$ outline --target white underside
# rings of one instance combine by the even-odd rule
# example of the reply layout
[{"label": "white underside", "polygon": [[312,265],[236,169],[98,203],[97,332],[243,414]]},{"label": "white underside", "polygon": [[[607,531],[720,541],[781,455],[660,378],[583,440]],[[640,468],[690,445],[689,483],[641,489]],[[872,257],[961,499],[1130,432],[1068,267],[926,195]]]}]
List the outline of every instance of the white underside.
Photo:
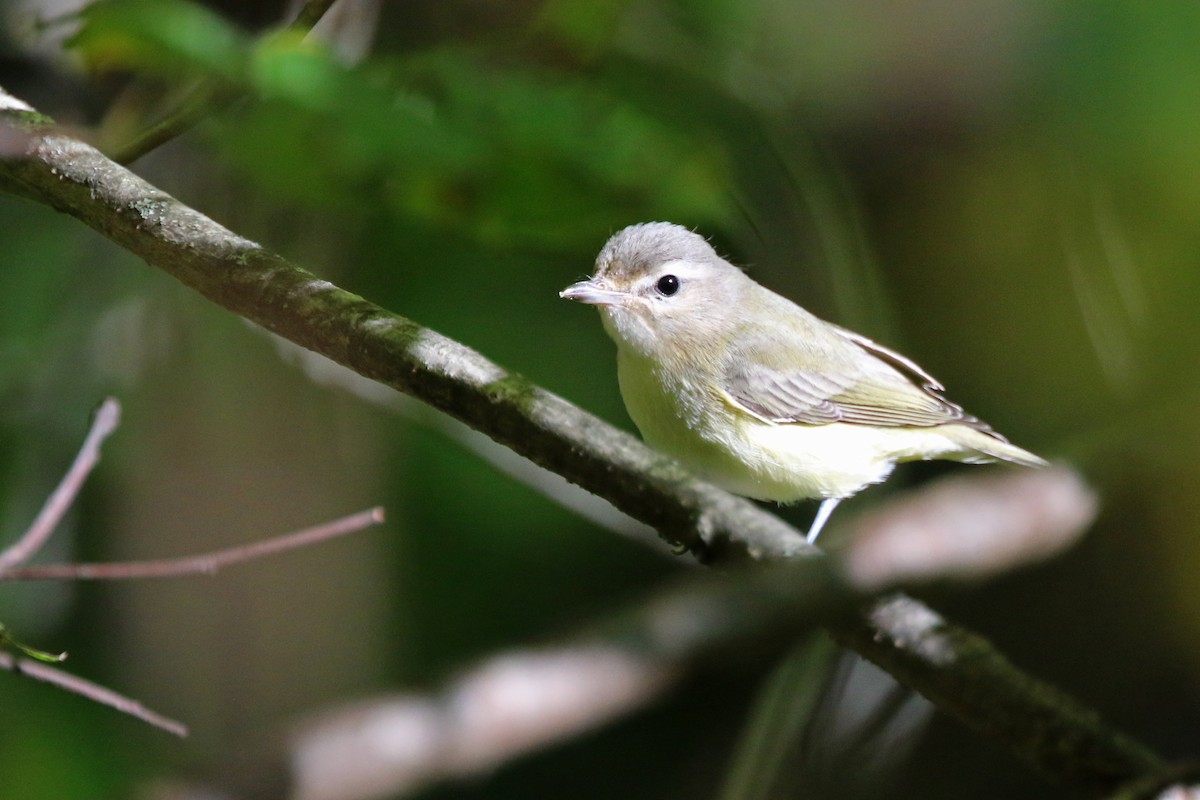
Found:
[{"label": "white underside", "polygon": [[845,424],[812,425],[792,424],[773,425],[755,421],[739,425],[735,436],[715,437],[706,460],[695,466],[706,478],[731,491],[759,499],[787,502],[816,497],[845,498],[867,486],[885,480],[899,461],[939,458],[961,454],[962,447],[936,428],[882,428]]},{"label": "white underside", "polygon": [[967,461],[995,460],[975,447],[991,437],[966,426],[916,427],[878,427],[839,423],[821,425],[773,424],[756,419],[719,394],[700,395],[682,386],[664,386],[665,376],[644,360],[623,352],[619,360],[619,378],[627,409],[648,444],[676,458],[700,476],[732,492],[757,499],[786,503],[813,498],[844,498],[887,478],[898,461],[945,458]]}]

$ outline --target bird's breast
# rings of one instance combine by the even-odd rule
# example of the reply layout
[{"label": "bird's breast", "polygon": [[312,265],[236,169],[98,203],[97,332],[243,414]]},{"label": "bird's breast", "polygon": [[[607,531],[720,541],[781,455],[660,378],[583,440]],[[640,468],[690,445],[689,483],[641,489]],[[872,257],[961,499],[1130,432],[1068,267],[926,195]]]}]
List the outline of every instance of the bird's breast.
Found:
[{"label": "bird's breast", "polygon": [[758,499],[786,502],[818,497],[847,497],[869,484],[884,480],[898,460],[935,457],[955,447],[938,429],[882,428],[840,423],[813,425],[796,423],[776,424],[765,422],[739,408],[721,390],[715,376],[704,374],[703,369],[678,370],[631,352],[621,351],[618,358],[618,378],[628,413],[649,445],[675,458],[702,477],[733,492]]},{"label": "bird's breast", "polygon": [[676,456],[680,447],[689,445],[717,422],[712,417],[711,399],[706,396],[705,384],[711,384],[709,377],[685,368],[677,369],[628,350],[620,350],[618,358],[618,378],[621,391],[628,413],[648,443]]}]

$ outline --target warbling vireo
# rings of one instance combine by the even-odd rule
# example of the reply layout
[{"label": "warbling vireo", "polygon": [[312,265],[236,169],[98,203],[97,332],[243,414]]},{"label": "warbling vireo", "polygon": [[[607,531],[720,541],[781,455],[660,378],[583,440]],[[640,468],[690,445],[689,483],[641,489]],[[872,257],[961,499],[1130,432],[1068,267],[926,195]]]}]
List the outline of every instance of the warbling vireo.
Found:
[{"label": "warbling vireo", "polygon": [[1004,437],[941,396],[942,385],[913,361],[861,335],[822,320],[757,283],[719,256],[703,237],[673,223],[648,223],[629,226],[610,238],[598,256],[594,276],[563,289],[560,297],[598,306],[605,329],[617,344],[619,385],[627,410],[648,444],[676,458],[700,476],[732,492],[753,498],[786,503],[811,498],[823,498],[807,537],[812,543],[838,503],[869,485],[883,481],[900,461],[946,458],[975,464],[998,460],[1029,466],[1045,466],[1045,460],[1009,443]]}]

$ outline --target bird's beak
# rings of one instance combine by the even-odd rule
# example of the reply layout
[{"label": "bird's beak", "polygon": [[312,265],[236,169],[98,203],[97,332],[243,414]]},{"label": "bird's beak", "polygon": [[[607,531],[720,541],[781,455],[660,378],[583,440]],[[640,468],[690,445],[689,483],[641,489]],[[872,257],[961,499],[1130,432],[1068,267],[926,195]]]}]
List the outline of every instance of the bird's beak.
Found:
[{"label": "bird's beak", "polygon": [[606,288],[593,280],[585,280],[571,285],[560,292],[560,297],[582,303],[603,306],[622,305],[630,298],[627,293]]}]

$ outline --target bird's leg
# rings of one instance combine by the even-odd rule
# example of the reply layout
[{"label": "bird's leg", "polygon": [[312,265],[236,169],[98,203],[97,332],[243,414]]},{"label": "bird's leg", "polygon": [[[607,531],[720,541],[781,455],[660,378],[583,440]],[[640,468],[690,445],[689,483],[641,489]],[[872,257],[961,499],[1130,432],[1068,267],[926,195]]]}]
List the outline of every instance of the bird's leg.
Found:
[{"label": "bird's leg", "polygon": [[842,498],[825,498],[820,505],[813,521],[807,534],[806,539],[809,544],[814,544],[820,532],[834,510],[841,501]]}]

